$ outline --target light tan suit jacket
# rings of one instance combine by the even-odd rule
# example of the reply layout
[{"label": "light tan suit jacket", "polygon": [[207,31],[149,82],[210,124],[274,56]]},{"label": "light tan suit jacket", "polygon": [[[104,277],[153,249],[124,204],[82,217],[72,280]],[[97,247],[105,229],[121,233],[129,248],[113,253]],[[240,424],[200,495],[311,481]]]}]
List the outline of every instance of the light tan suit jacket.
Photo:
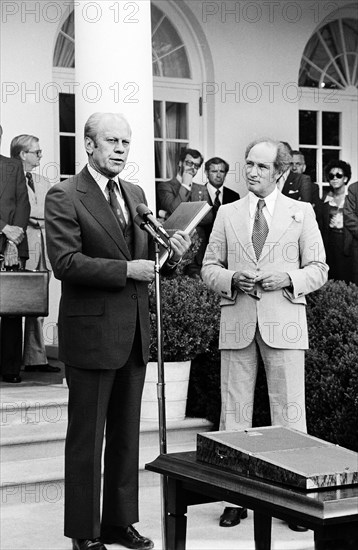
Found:
[{"label": "light tan suit jacket", "polygon": [[45,256],[46,265],[48,270],[51,270],[51,266],[46,251],[45,226],[44,212],[46,195],[51,186],[51,184],[48,179],[36,173],[32,173],[33,177],[35,192],[31,189],[27,183],[28,196],[31,209],[29,223],[27,229],[27,234],[29,249],[29,258],[26,264],[26,269],[33,270],[37,268],[38,263],[41,252],[41,230],[44,238]]},{"label": "light tan suit jacket", "polygon": [[[208,286],[221,295],[221,304],[220,349],[241,349],[246,347],[253,341],[257,325],[265,343],[274,348],[287,349],[308,349],[308,338],[305,295],[321,287],[327,280],[328,267],[325,261],[325,251],[311,203],[298,202],[279,193],[277,198],[269,232],[261,256],[257,262],[251,239],[249,212],[249,196],[230,204],[221,206],[214,225],[203,263],[202,276],[204,281]],[[291,291],[288,288],[265,292],[260,284],[255,285],[254,291],[249,294],[231,289],[231,284],[234,273],[243,270],[281,271],[289,273],[293,287]]]}]

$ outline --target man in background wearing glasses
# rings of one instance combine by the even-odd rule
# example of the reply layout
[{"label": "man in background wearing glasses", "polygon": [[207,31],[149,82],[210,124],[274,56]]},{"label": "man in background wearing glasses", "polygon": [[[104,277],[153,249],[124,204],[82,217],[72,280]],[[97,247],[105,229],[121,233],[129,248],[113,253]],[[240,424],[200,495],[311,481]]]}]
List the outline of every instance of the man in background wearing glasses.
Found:
[{"label": "man in background wearing glasses", "polygon": [[157,204],[158,210],[164,210],[163,217],[170,216],[181,202],[189,202],[201,200],[207,200],[208,194],[204,186],[192,181],[203,162],[203,157],[199,151],[187,148],[182,150],[179,157],[176,176],[172,179],[168,181],[158,183],[157,188]]},{"label": "man in background wearing glasses", "polygon": [[[44,209],[46,195],[51,186],[49,180],[42,175],[33,171],[39,167],[42,156],[38,137],[31,135],[24,134],[14,137],[11,142],[10,151],[11,157],[18,159],[22,162],[23,169],[26,179],[28,196],[31,210],[28,226],[26,231],[29,249],[29,258],[26,263],[26,269],[33,271],[46,269],[51,272],[51,267],[45,248],[45,232]],[[60,368],[48,364],[43,333],[44,317],[25,317],[23,360],[26,372],[60,372]]]}]

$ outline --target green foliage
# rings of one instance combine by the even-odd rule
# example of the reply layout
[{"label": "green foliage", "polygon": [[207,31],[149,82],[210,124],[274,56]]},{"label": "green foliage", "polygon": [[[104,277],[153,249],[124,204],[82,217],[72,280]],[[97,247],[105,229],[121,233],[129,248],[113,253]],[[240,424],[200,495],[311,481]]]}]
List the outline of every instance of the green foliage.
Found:
[{"label": "green foliage", "polygon": [[[343,282],[329,281],[323,288],[307,297],[307,310],[310,344],[310,348],[306,354],[306,403],[308,430],[310,434],[354,450],[358,452],[358,287],[352,284],[348,286]],[[208,418],[217,429],[220,415],[220,355],[217,349],[218,335],[217,331],[207,353],[197,356],[192,365],[187,410],[188,415]],[[260,361],[255,397],[253,424],[257,426],[268,425],[270,421],[266,381],[263,365]]]},{"label": "green foliage", "polygon": [[336,281],[329,281],[323,288],[308,297],[308,306],[307,311],[310,342],[310,348],[306,354],[306,399],[308,430],[311,434],[352,449],[358,451],[358,287],[351,283],[348,287],[344,282]]},{"label": "green foliage", "polygon": [[[162,317],[163,345],[163,361],[183,361],[188,360],[208,351],[217,331],[219,323],[219,297],[207,288],[201,280],[194,279],[181,275],[173,278],[163,278],[161,282]],[[150,295],[151,338],[150,345],[150,361],[157,361],[156,306],[154,289],[151,289]]]}]

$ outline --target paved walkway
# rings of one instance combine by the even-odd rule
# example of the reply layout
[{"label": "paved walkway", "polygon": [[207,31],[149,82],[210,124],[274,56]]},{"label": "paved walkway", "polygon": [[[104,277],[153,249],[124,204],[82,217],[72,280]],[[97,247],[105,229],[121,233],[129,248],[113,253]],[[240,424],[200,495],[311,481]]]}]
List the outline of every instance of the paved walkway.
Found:
[{"label": "paved walkway", "polygon": [[[71,542],[63,536],[63,502],[62,495],[52,496],[53,502],[37,504],[7,505],[2,507],[1,516],[0,546],[2,550],[71,550]],[[249,517],[234,528],[220,528],[217,523],[223,507],[223,503],[213,503],[188,508],[187,550],[254,550],[252,512],[249,510]],[[142,487],[140,494],[140,523],[136,525],[138,531],[154,540],[156,550],[162,550],[161,529],[161,492],[159,487]],[[312,530],[305,533],[291,532],[285,523],[273,519],[273,550],[314,550]],[[116,545],[108,545],[108,550],[116,550],[123,547]]]}]

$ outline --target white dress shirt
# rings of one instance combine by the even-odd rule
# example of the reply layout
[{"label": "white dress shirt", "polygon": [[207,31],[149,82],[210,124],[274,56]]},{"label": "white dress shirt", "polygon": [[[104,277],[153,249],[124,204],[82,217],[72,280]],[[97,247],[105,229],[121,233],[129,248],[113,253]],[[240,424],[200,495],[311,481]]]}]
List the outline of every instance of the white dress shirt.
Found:
[{"label": "white dress shirt", "polygon": [[109,178],[98,172],[91,166],[87,163],[87,167],[92,177],[93,177],[100,188],[106,199],[109,203],[109,195],[107,186],[109,179],[111,179],[116,183],[115,190],[115,194],[123,212],[127,224],[129,219],[129,215],[127,207],[122,194],[118,175],[113,178]]}]

